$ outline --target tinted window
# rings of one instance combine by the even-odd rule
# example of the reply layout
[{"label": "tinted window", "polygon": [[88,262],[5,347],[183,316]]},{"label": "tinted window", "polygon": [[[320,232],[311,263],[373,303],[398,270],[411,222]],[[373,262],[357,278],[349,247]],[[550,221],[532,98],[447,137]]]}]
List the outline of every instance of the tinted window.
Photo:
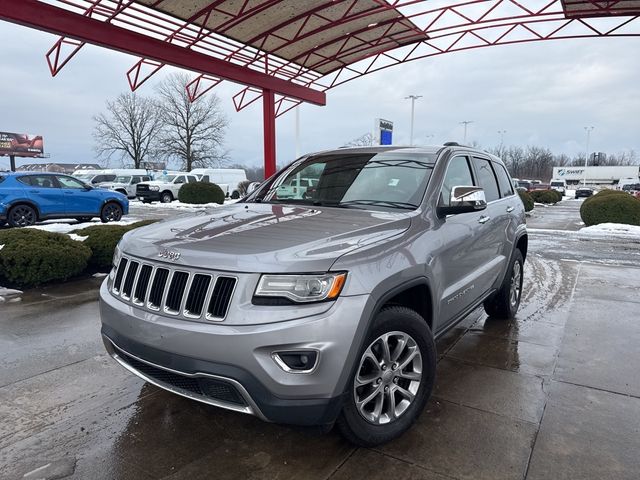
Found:
[{"label": "tinted window", "polygon": [[500,164],[493,163],[494,168],[497,176],[501,194],[503,198],[514,194],[513,189],[512,183],[504,166]]},{"label": "tinted window", "polygon": [[197,178],[194,176],[189,176],[187,177],[189,182],[197,182]]},{"label": "tinted window", "polygon": [[485,159],[475,158],[473,159],[478,177],[479,186],[483,188],[485,192],[486,201],[489,202],[494,201],[500,198],[498,187],[495,175],[490,161]]},{"label": "tinted window", "polygon": [[181,184],[185,183],[185,177],[183,176],[178,176],[173,183],[176,184]]},{"label": "tinted window", "polygon": [[49,175],[31,175],[27,176],[19,177],[18,180],[23,183],[34,187],[43,188],[57,188],[54,177]]},{"label": "tinted window", "polygon": [[[377,209],[414,209],[420,204],[435,161],[435,155],[425,154],[405,153],[400,151],[373,153],[338,153],[313,156],[297,162],[272,179],[251,195],[247,200],[274,203],[303,203],[348,208]],[[313,190],[305,188],[300,189],[296,187],[302,179],[317,181]]]},{"label": "tinted window", "polygon": [[458,186],[475,186],[467,158],[462,156],[457,156],[451,160],[447,169],[441,192],[441,205],[449,207],[452,188]]},{"label": "tinted window", "polygon": [[81,181],[71,177],[63,176],[58,176],[57,178],[62,187],[62,188],[77,189],[84,189],[85,185]]}]

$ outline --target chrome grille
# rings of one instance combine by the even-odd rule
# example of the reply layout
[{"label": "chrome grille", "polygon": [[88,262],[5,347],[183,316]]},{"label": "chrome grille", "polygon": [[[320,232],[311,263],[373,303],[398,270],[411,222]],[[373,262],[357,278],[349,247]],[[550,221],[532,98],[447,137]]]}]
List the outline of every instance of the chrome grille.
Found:
[{"label": "chrome grille", "polygon": [[135,259],[123,257],[117,267],[111,293],[123,300],[156,312],[161,311],[166,314],[191,319],[202,319],[212,321],[221,321],[226,317],[237,283],[237,278],[226,275],[216,275],[199,272],[193,272],[145,263]]}]

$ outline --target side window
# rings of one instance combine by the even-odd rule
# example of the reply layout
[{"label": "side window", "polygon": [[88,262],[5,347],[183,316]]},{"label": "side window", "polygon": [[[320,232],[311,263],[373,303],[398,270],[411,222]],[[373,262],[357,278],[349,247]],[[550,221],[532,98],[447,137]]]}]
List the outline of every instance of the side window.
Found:
[{"label": "side window", "polygon": [[143,176],[141,180],[142,181],[144,182],[152,180],[151,179],[151,177],[149,176]]},{"label": "side window", "polygon": [[133,185],[137,184],[141,182],[141,177],[139,176],[133,176],[131,182]]},{"label": "side window", "polygon": [[494,171],[489,160],[474,157],[473,160],[477,173],[479,186],[484,189],[487,202],[498,200],[500,197],[498,186]]},{"label": "side window", "polygon": [[493,165],[497,176],[501,194],[503,198],[514,194],[512,182],[504,166],[495,162]]},{"label": "side window", "polygon": [[177,176],[174,182],[174,184],[181,184],[185,183],[185,177],[183,176]]},{"label": "side window", "polygon": [[21,182],[34,187],[43,188],[57,188],[57,185],[53,176],[45,176],[33,175],[31,176],[18,178]]},{"label": "side window", "polygon": [[210,182],[209,175],[204,175],[202,176],[200,181],[203,182]]},{"label": "side window", "polygon": [[58,176],[56,177],[62,188],[73,189],[84,189],[85,185],[78,180],[71,177],[63,176]]},{"label": "side window", "polygon": [[450,161],[446,172],[441,191],[441,198],[440,202],[442,206],[449,206],[450,204],[451,190],[456,186],[470,186],[475,185],[467,157],[461,156],[456,156]]},{"label": "side window", "polygon": [[194,176],[189,176],[187,177],[189,182],[191,183],[193,182],[197,182],[197,178]]}]

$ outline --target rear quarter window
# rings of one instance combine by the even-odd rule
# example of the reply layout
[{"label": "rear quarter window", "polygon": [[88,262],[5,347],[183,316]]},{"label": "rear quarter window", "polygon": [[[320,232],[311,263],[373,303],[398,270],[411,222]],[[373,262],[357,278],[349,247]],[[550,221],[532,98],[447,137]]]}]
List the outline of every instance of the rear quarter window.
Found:
[{"label": "rear quarter window", "polygon": [[0,183],[2,183],[5,179],[5,177],[4,176],[0,176]]},{"label": "rear quarter window", "polygon": [[494,169],[496,174],[501,195],[503,198],[514,194],[512,182],[505,168],[502,164],[497,163],[493,162]]}]

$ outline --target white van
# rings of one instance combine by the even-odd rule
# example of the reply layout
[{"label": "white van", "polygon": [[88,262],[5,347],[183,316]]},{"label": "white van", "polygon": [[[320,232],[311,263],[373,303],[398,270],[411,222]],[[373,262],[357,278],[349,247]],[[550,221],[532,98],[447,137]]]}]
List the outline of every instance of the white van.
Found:
[{"label": "white van", "polygon": [[81,169],[73,172],[72,176],[73,176],[83,181],[88,184],[95,185],[108,182],[114,182],[116,178],[121,175],[148,175],[147,169],[102,169],[98,170],[86,169]]},{"label": "white van", "polygon": [[196,175],[199,179],[201,181],[214,183],[220,186],[225,193],[225,196],[235,199],[239,198],[241,194],[239,187],[240,183],[247,180],[246,173],[243,169],[222,169],[200,168],[195,168],[189,174]]},{"label": "white van", "polygon": [[559,192],[564,196],[566,194],[567,184],[565,179],[552,179],[550,183],[551,190],[555,190]]}]

